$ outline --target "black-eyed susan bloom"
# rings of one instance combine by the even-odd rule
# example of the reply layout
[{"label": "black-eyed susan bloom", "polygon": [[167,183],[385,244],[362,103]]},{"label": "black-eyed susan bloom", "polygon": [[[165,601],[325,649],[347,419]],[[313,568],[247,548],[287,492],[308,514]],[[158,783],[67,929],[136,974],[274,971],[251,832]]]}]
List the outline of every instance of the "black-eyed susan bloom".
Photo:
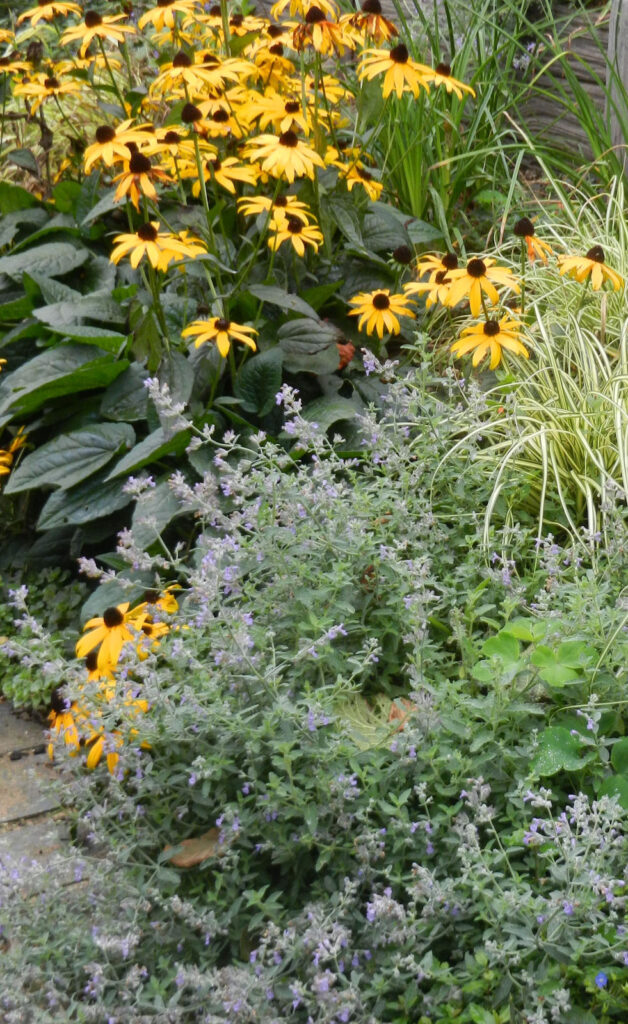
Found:
[{"label": "black-eyed susan bloom", "polygon": [[279,222],[282,216],[296,218],[306,225],[315,220],[307,205],[292,195],[277,196],[274,200],[270,197],[261,195],[247,197],[243,197],[238,200],[238,211],[245,216],[258,215],[272,211],[274,221]]},{"label": "black-eyed susan bloom", "polygon": [[31,27],[35,27],[39,21],[50,21],[59,16],[66,16],[70,14],[82,14],[82,9],[78,4],[64,0],[40,0],[38,5],[28,10],[19,16],[16,23],[18,26],[27,20],[30,21]]},{"label": "black-eyed susan bloom", "polygon": [[404,290],[407,295],[424,295],[426,299],[426,309],[430,309],[435,304],[447,305],[447,300],[449,295],[451,280],[447,270],[439,270],[429,275],[429,279],[424,282],[408,282],[403,285]]},{"label": "black-eyed susan bloom", "polygon": [[359,12],[343,15],[340,19],[341,24],[347,23],[353,29],[369,37],[373,42],[378,43],[386,42],[399,33],[394,23],[385,18],[380,0],[363,0]]},{"label": "black-eyed susan bloom", "polygon": [[545,264],[547,264],[548,255],[553,255],[553,250],[548,244],[537,238],[534,232],[534,227],[531,220],[527,217],[522,217],[515,223],[513,231],[515,236],[522,239],[522,242],[526,244],[529,262],[534,262],[537,257]]},{"label": "black-eyed susan bloom", "polygon": [[79,723],[85,718],[84,714],[78,706],[76,702],[72,702],[63,696],[61,688],[57,688],[53,692],[50,699],[50,711],[48,717],[48,736],[49,740],[47,750],[49,757],[52,761],[54,754],[54,745],[61,740],[69,748],[71,753],[75,753],[79,749],[80,741]]},{"label": "black-eyed susan bloom", "polygon": [[248,346],[252,351],[256,351],[256,344],[251,336],[259,333],[255,329],[247,325],[238,324],[222,317],[214,317],[208,320],[197,320],[190,324],[181,333],[184,338],[195,337],[195,348],[207,342],[215,342],[222,358],[226,358],[233,342],[238,341]]},{"label": "black-eyed susan bloom", "polygon": [[17,433],[10,443],[8,448],[0,449],[0,476],[9,475],[13,466],[15,455],[26,444],[27,436],[24,432],[24,427],[20,427]]},{"label": "black-eyed susan bloom", "polygon": [[384,333],[399,334],[401,329],[397,316],[415,317],[414,313],[407,305],[413,301],[407,296],[402,294],[391,294],[388,288],[367,293],[360,293],[348,301],[357,308],[350,310],[349,315],[359,316],[358,330],[365,330],[367,334],[377,333],[378,337],[382,338]]},{"label": "black-eyed susan bloom", "polygon": [[614,290],[620,291],[624,284],[624,280],[621,275],[605,264],[605,254],[601,245],[595,245],[583,256],[571,256],[567,255],[558,257],[559,274],[569,276],[582,283],[590,278],[593,291],[600,290],[605,281],[609,282]]},{"label": "black-eyed susan bloom", "polygon": [[458,99],[462,99],[465,92],[475,98],[475,92],[472,87],[454,78],[451,73],[451,68],[449,64],[442,62],[437,65],[435,69],[430,69],[425,75],[425,79],[428,83],[444,87],[448,93],[454,93]]},{"label": "black-eyed susan bloom", "polygon": [[206,252],[206,248],[199,239],[189,238],[184,239],[172,233],[159,233],[159,222],[155,221],[138,226],[136,232],[118,235],[114,239],[114,247],[110,256],[111,263],[118,264],[122,258],[128,256],[132,267],[136,268],[145,256],[153,267],[161,271],[165,270],[171,262],[178,261],[186,257],[191,258]]},{"label": "black-eyed susan bloom", "polygon": [[157,202],[157,194],[153,181],[170,182],[171,178],[159,168],[152,165],[150,159],[141,152],[133,152],[125,170],[118,175],[114,179],[118,184],[114,197],[115,201],[119,201],[127,195],[137,210],[139,210],[140,195],[144,195]]},{"label": "black-eyed susan bloom", "polygon": [[293,131],[289,130],[278,136],[270,134],[263,134],[251,140],[244,150],[244,156],[253,162],[259,162],[263,171],[277,178],[285,176],[290,184],[297,177],[307,177],[314,180],[316,167],[324,168],[324,162],[318,153],[300,139]]},{"label": "black-eyed susan bloom", "polygon": [[149,9],[139,18],[138,25],[141,32],[148,25],[152,25],[155,30],[160,32],[164,27],[171,29],[175,26],[175,14],[181,14],[188,15],[199,9],[200,5],[199,0],[158,0],[157,6]]},{"label": "black-eyed susan bloom", "polygon": [[394,91],[399,99],[408,90],[416,98],[421,88],[429,92],[429,87],[426,75],[432,72],[432,68],[411,60],[407,47],[401,43],[389,50],[383,49],[371,49],[364,51],[359,66],[358,75],[361,80],[371,80],[384,74],[383,90],[382,92],[384,100]]},{"label": "black-eyed susan bloom", "polygon": [[[205,162],[203,172],[205,180],[209,182],[214,181],[232,194],[236,193],[235,183],[239,182],[253,185],[257,182],[258,175],[253,167],[243,165],[234,157],[226,157],[221,159],[216,155]],[[200,193],[200,181],[195,181],[192,187],[192,193],[197,198]],[[195,168],[193,174],[197,173]]]},{"label": "black-eyed susan bloom", "polygon": [[268,239],[268,245],[275,252],[284,242],[289,241],[294,249],[300,257],[304,257],[306,246],[311,246],[316,253],[323,240],[323,235],[317,226],[313,224],[304,224],[301,218],[289,216],[271,222],[271,232]]},{"label": "black-eyed susan bloom", "polygon": [[296,26],[293,32],[293,47],[300,52],[309,43],[316,51],[324,55],[331,56],[335,54],[342,55],[346,49],[355,49],[356,43],[349,26],[341,24],[336,20],[331,18],[318,6],[312,5],[306,13],[303,23]]},{"label": "black-eyed susan bloom", "polygon": [[341,175],[346,182],[349,193],[357,186],[361,186],[372,201],[377,201],[379,198],[383,189],[383,183],[375,178],[370,172],[359,163],[354,163],[344,169]]},{"label": "black-eyed susan bloom", "polygon": [[53,75],[39,74],[30,79],[16,84],[13,91],[15,96],[21,96],[30,101],[31,110],[34,114],[45,100],[53,97],[57,99],[70,95],[76,95],[82,91],[82,84],[73,79],[61,80]]},{"label": "black-eyed susan bloom", "polygon": [[83,57],[92,41],[96,39],[119,43],[125,42],[125,35],[136,34],[135,26],[119,23],[128,17],[124,14],[109,16],[104,16],[93,10],[89,10],[85,12],[83,23],[66,30],[61,39],[62,45],[77,41],[81,42],[79,53]]},{"label": "black-eyed susan bloom", "polygon": [[146,617],[145,606],[141,605],[129,612],[129,601],[114,607],[106,608],[102,617],[94,617],[85,624],[84,631],[91,630],[76,643],[76,657],[81,658],[98,646],[97,667],[102,670],[113,669],[119,660],[120,654],[125,643],[134,641]]},{"label": "black-eyed susan bloom", "polygon": [[452,345],[451,350],[456,357],[461,357],[473,351],[472,363],[475,368],[485,356],[490,355],[489,369],[494,369],[498,366],[502,358],[502,349],[529,359],[529,353],[520,339],[521,323],[506,316],[500,320],[490,319],[464,329],[461,333],[460,338]]},{"label": "black-eyed susan bloom", "polygon": [[146,145],[149,140],[146,131],[142,130],[142,126],[134,126],[132,120],[127,120],[114,127],[106,125],[99,125],[95,132],[95,142],[88,146],[83,153],[85,174],[89,174],[95,162],[101,162],[110,168],[117,162],[122,162],[131,158],[134,146]]},{"label": "black-eyed susan bloom", "polygon": [[463,298],[468,297],[472,315],[478,317],[482,309],[483,295],[487,296],[491,303],[495,304],[500,300],[496,285],[509,289],[518,294],[520,290],[519,282],[512,272],[508,268],[495,265],[495,260],[491,258],[482,259],[478,258],[471,258],[465,267],[450,271],[451,283],[446,305],[450,307],[457,305]]}]

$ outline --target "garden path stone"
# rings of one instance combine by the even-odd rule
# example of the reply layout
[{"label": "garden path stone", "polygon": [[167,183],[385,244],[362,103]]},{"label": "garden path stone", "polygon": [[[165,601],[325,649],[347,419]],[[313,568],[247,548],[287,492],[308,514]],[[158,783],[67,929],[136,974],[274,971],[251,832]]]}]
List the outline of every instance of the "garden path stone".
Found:
[{"label": "garden path stone", "polygon": [[36,748],[44,742],[44,738],[42,726],[31,718],[18,716],[11,708],[9,704],[5,702],[0,704],[0,756],[16,751]]},{"label": "garden path stone", "polygon": [[27,753],[18,760],[12,760],[8,754],[0,758],[0,824],[29,818],[57,808],[59,803],[55,796],[49,791],[49,784],[52,780],[52,769],[45,753],[36,755]]}]

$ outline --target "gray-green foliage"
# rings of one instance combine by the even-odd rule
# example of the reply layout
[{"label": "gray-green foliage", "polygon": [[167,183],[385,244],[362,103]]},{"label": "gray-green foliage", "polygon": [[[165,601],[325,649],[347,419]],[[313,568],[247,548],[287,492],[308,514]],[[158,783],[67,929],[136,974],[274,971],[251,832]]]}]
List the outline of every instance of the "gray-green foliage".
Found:
[{"label": "gray-green foliage", "polygon": [[[69,761],[63,791],[79,812],[73,869],[89,878],[88,890],[58,889],[47,879],[35,921],[21,894],[30,871],[9,865],[2,879],[4,924],[10,944],[0,963],[6,1021],[101,1021],[231,1022],[485,1024],[604,1024],[625,1020],[624,965],[625,812],[605,795],[626,769],[623,667],[626,659],[625,514],[618,510],[614,543],[581,565],[578,552],[548,537],[535,546],[534,524],[513,523],[492,538],[494,552],[482,548],[482,507],[491,487],[474,455],[441,463],[470,414],[451,405],[458,386],[448,375],[440,381],[400,380],[380,397],[381,413],[359,416],[360,439],[343,455],[301,414],[299,399],[288,387],[281,390],[291,451],[260,434],[248,438],[197,436],[195,463],[207,467],[195,486],[175,474],[170,490],[201,527],[193,555],[149,556],[125,533],[119,548],[131,564],[126,577],[158,571],[165,581],[182,583],[174,629],[142,663],[128,647],[114,702],[105,706],[88,686],[81,695],[113,744],[116,733],[125,738],[116,775],[86,775],[78,757]],[[213,853],[199,866],[183,871],[169,863],[178,843],[213,829]],[[129,691],[150,701],[150,711],[139,720],[127,710]],[[415,706],[408,719],[388,721],[392,696]],[[77,696],[84,669],[67,662],[68,696]],[[369,363],[377,384],[391,368]],[[481,409],[482,394],[473,387],[469,409]]]}]

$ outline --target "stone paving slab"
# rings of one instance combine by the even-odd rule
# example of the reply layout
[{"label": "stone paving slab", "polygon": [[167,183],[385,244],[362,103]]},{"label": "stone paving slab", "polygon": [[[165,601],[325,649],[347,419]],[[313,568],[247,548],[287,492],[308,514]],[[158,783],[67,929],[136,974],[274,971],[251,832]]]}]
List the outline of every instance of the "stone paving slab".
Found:
[{"label": "stone paving slab", "polygon": [[18,760],[13,760],[8,756],[0,757],[0,824],[29,818],[57,808],[60,803],[50,791],[50,784],[54,778],[52,768],[45,753],[36,755],[26,754]]},{"label": "stone paving slab", "polygon": [[22,750],[35,748],[44,742],[44,727],[37,722],[27,717],[20,717],[13,711],[8,703],[2,702],[0,706],[0,756],[16,750]]},{"label": "stone paving slab", "polygon": [[63,820],[47,819],[42,821],[36,821],[21,825],[0,833],[0,863],[10,861],[37,861],[43,865],[48,865],[63,848],[68,836],[68,826]]}]

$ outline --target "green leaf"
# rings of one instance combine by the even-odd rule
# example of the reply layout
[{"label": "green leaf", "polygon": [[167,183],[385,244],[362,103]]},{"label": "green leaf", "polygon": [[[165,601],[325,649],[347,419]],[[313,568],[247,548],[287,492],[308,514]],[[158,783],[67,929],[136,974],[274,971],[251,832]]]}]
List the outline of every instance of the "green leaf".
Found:
[{"label": "green leaf", "polygon": [[52,333],[75,341],[96,345],[105,350],[117,355],[124,346],[127,340],[127,336],[108,329],[95,327],[91,325],[66,325],[62,327],[48,327]]},{"label": "green leaf", "polygon": [[33,307],[32,299],[22,293],[21,295],[14,293],[15,297],[11,300],[3,296],[0,300],[0,321],[5,323],[24,319],[31,314]]},{"label": "green leaf", "polygon": [[129,601],[132,607],[143,598],[146,591],[155,582],[149,574],[137,573],[137,582],[130,584],[123,573],[121,579],[108,580],[97,587],[90,595],[84,603],[81,609],[80,618],[83,623],[96,616],[101,616],[106,608],[115,606]]},{"label": "green leaf", "polygon": [[617,797],[620,805],[624,810],[628,810],[628,778],[623,775],[611,776],[603,782],[598,792],[599,797],[604,796]]},{"label": "green leaf", "polygon": [[570,666],[562,664],[557,654],[545,645],[539,645],[533,653],[530,660],[532,664],[539,668],[539,675],[548,685],[559,688],[569,683],[582,678],[581,674]]},{"label": "green leaf", "polygon": [[580,758],[581,744],[579,738],[571,734],[568,729],[559,726],[544,730],[539,737],[539,748],[532,761],[532,765],[539,776],[548,776],[553,775],[562,770],[579,770],[586,762],[587,758]]},{"label": "green leaf", "polygon": [[64,490],[72,487],[106,465],[122,446],[131,448],[135,439],[133,428],[127,424],[100,423],[59,436],[27,455],[10,477],[5,487],[5,493],[15,493],[46,485],[57,486]]},{"label": "green leaf", "polygon": [[622,738],[613,744],[611,756],[611,762],[613,766],[618,773],[628,775],[628,738]]},{"label": "green leaf", "polygon": [[43,225],[48,220],[48,215],[46,211],[39,207],[18,210],[4,215],[0,227],[0,247],[4,247],[11,244],[22,226],[27,225],[31,225],[35,228]]},{"label": "green leaf", "polygon": [[84,318],[95,320],[100,324],[102,330],[102,324],[123,324],[126,320],[126,314],[119,304],[108,295],[99,295],[92,294],[84,296],[78,296],[67,301],[58,301],[35,310],[35,315],[38,319],[52,327],[61,328],[71,325],[75,326]]},{"label": "green leaf", "polygon": [[275,404],[277,394],[281,386],[282,374],[282,363],[283,353],[276,347],[248,359],[239,373],[236,381],[235,394],[241,401],[242,408],[246,411],[263,416],[270,412]]},{"label": "green leaf", "polygon": [[22,187],[5,182],[0,182],[0,213],[4,214],[8,214],[18,210],[23,210],[33,207],[40,206],[40,201],[33,195]]},{"label": "green leaf", "polygon": [[443,235],[442,230],[433,225],[419,219],[410,219],[405,222],[406,229],[411,242],[415,245],[423,245],[430,244],[438,240],[443,240]]},{"label": "green leaf", "polygon": [[50,277],[62,276],[84,264],[90,255],[87,250],[65,242],[50,242],[16,254],[0,257],[0,272],[13,277],[21,275],[25,270],[31,274],[40,273]]},{"label": "green leaf", "polygon": [[335,396],[331,398],[322,396],[309,403],[304,409],[302,415],[305,420],[316,423],[321,431],[325,432],[334,424],[340,421],[352,419],[363,407],[359,401]]},{"label": "green leaf", "polygon": [[508,622],[501,632],[509,634],[524,642],[529,643],[535,642],[541,639],[545,636],[547,629],[545,621],[539,621],[523,618],[517,618]]},{"label": "green leaf", "polygon": [[74,213],[75,207],[81,192],[81,187],[80,183],[69,180],[62,180],[53,188],[53,195],[56,209],[61,213]]},{"label": "green leaf", "polygon": [[23,283],[26,288],[31,281],[34,293],[40,292],[47,304],[55,303],[63,301],[73,301],[81,298],[81,293],[72,288],[66,284],[47,277],[38,273],[29,273],[25,272],[23,275]]},{"label": "green leaf", "polygon": [[475,1003],[471,1003],[468,1007],[468,1013],[471,1021],[475,1024],[497,1024],[497,1019],[495,1014]]},{"label": "green leaf", "polygon": [[[119,208],[119,202],[114,201],[116,189],[112,187],[92,208],[85,212],[80,222],[82,227],[88,225],[104,213],[107,213],[116,208]],[[78,216],[78,207],[77,209],[77,218]]]},{"label": "green leaf", "polygon": [[301,297],[312,306],[317,312],[326,303],[328,299],[336,293],[341,286],[342,281],[333,282],[320,284],[304,290]]},{"label": "green leaf", "polygon": [[279,307],[284,310],[288,310],[299,313],[313,319],[317,319],[316,311],[306,302],[295,294],[289,293],[278,287],[267,285],[250,285],[248,289],[249,293],[255,297],[263,301]]},{"label": "green leaf", "polygon": [[182,514],[181,505],[173,493],[168,481],[164,480],[158,484],[152,489],[144,493],[137,502],[132,519],[132,528],[135,541],[144,549],[148,548],[158,537],[167,525],[178,515]]},{"label": "green leaf", "polygon": [[168,439],[161,426],[133,448],[114,468],[105,479],[113,480],[124,474],[128,475],[151,462],[155,462],[167,455],[182,453],[189,442],[191,434],[190,430],[181,431]]},{"label": "green leaf", "polygon": [[140,363],[134,362],[109,386],[103,395],[100,408],[101,414],[109,419],[119,421],[132,422],[145,419],[147,414],[148,395],[144,382],[149,376],[148,371]]},{"label": "green leaf", "polygon": [[53,398],[95,388],[105,387],[129,365],[126,361],[114,362],[109,354],[85,345],[60,345],[37,356],[0,380],[0,414],[10,409],[14,415],[30,413]]},{"label": "green leaf", "polygon": [[173,350],[164,356],[158,368],[158,375],[160,382],[168,384],[173,402],[187,405],[192,393],[195,378],[194,369],[189,359],[180,352]]},{"label": "green leaf", "polygon": [[37,529],[44,530],[72,524],[80,525],[111,514],[131,503],[132,495],[123,492],[118,480],[108,480],[102,473],[79,484],[70,490],[57,490],[50,495],[41,512],[37,524]]},{"label": "green leaf", "polygon": [[368,247],[375,252],[386,251],[390,252],[402,244],[408,244],[410,240],[402,222],[393,210],[386,204],[380,202],[372,204],[364,219],[364,236],[367,241]]},{"label": "green leaf", "polygon": [[320,374],[331,374],[338,368],[339,358],[337,343],[342,339],[342,335],[334,325],[321,320],[314,320],[308,317],[292,320],[280,327],[278,333],[279,346],[283,354],[283,366],[289,373],[306,372]]},{"label": "green leaf", "polygon": [[510,634],[501,630],[496,636],[491,637],[485,641],[482,647],[482,653],[489,657],[492,656],[497,656],[506,663],[517,661],[520,655],[520,645],[518,640]]},{"label": "green leaf", "polygon": [[331,194],[323,204],[326,214],[339,229],[350,244],[360,249],[364,248],[364,243],[360,226],[360,219],[356,207],[355,202],[350,195],[345,196],[337,194]]},{"label": "green leaf", "polygon": [[32,151],[28,149],[21,148],[12,150],[5,154],[4,158],[6,162],[14,164],[26,170],[30,173],[39,178],[40,175],[38,163]]}]

